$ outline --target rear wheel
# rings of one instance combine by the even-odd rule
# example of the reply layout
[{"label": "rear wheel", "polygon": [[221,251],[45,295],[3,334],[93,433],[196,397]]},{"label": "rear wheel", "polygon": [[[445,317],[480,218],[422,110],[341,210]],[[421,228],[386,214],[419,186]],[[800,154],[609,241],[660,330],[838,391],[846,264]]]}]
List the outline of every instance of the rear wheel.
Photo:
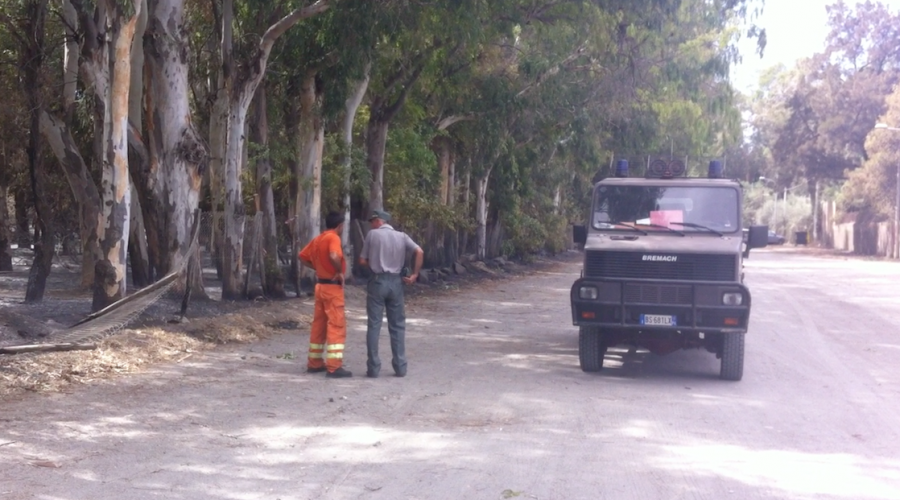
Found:
[{"label": "rear wheel", "polygon": [[581,369],[585,372],[596,372],[601,370],[602,368],[606,347],[603,340],[603,336],[598,327],[585,327],[583,326],[579,328],[579,359]]},{"label": "rear wheel", "polygon": [[744,351],[745,333],[723,333],[722,338],[721,365],[720,372],[720,378],[725,380],[736,381],[741,381],[743,373]]}]

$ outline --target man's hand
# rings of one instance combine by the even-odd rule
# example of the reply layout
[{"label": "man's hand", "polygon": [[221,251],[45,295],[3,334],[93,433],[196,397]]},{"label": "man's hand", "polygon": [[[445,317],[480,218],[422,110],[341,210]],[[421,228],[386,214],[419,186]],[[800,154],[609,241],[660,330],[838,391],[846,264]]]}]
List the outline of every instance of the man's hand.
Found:
[{"label": "man's hand", "polygon": [[408,285],[412,285],[412,284],[416,283],[418,277],[418,273],[414,273],[410,275],[402,278],[403,282]]},{"label": "man's hand", "polygon": [[337,281],[342,285],[340,286],[344,286],[345,282],[345,278],[343,273],[337,273],[332,280]]}]

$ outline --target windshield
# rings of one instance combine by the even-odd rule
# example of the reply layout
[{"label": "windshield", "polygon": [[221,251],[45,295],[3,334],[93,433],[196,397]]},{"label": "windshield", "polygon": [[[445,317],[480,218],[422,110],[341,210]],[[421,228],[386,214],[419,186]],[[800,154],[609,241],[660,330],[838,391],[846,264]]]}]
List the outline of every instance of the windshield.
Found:
[{"label": "windshield", "polygon": [[597,229],[633,232],[637,229],[643,232],[657,231],[675,234],[672,230],[685,233],[730,233],[738,230],[739,222],[738,194],[736,188],[726,187],[652,186],[601,186],[596,189],[592,219],[592,226]]}]

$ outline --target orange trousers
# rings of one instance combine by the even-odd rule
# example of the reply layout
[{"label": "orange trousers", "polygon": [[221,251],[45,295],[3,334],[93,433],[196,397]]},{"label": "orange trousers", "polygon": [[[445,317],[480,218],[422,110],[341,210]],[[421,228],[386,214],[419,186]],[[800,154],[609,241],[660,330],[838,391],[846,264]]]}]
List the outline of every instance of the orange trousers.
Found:
[{"label": "orange trousers", "polygon": [[329,373],[342,366],[344,346],[346,338],[345,303],[343,287],[339,285],[325,284],[316,284],[315,293],[314,314],[310,334],[310,342],[308,358],[308,368],[317,369],[324,365]]}]

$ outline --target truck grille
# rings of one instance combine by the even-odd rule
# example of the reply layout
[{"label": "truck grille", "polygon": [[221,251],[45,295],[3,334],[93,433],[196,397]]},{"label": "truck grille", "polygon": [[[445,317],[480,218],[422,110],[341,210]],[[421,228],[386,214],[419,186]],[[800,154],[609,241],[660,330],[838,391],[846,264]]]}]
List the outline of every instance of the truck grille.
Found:
[{"label": "truck grille", "polygon": [[646,284],[626,283],[624,287],[624,295],[625,303],[663,304],[676,305],[691,305],[693,301],[692,285],[656,285]]},{"label": "truck grille", "polygon": [[[650,254],[642,252],[623,252],[587,251],[585,266],[585,277],[625,278],[646,279],[735,282],[736,276],[736,256],[717,254],[664,254],[670,257],[674,257],[674,261],[644,260],[644,256]],[[659,251],[652,255],[660,255]]]}]

